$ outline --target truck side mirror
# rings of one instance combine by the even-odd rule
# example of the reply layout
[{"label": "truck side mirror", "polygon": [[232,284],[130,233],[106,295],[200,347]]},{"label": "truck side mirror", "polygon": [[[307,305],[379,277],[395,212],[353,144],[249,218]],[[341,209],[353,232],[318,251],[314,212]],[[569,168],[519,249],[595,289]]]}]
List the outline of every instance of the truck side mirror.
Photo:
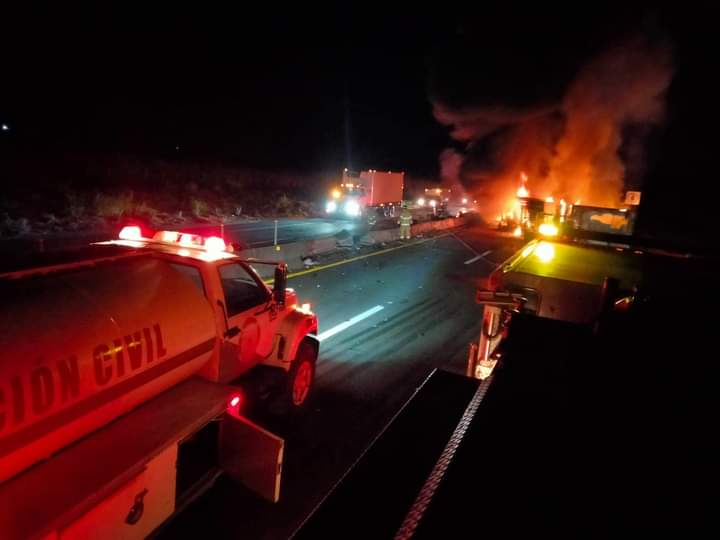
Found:
[{"label": "truck side mirror", "polygon": [[286,298],[287,274],[287,266],[285,263],[281,263],[276,266],[274,275],[273,298],[277,304],[284,306]]}]

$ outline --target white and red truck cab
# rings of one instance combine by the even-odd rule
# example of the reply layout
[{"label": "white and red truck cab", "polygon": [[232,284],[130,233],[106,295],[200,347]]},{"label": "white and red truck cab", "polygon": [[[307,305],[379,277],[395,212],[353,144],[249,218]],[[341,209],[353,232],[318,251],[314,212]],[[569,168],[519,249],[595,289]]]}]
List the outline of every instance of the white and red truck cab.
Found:
[{"label": "white and red truck cab", "polygon": [[404,188],[404,172],[380,171],[372,169],[359,172],[352,172],[345,169],[340,186],[333,189],[325,207],[327,215],[338,215],[352,218],[366,215],[369,209],[381,210],[384,215],[394,215],[396,209],[400,207],[403,198]]},{"label": "white and red truck cab", "polygon": [[120,238],[47,260],[46,264],[0,273],[0,347],[3,353],[0,363],[0,538],[144,538],[225,471],[272,501],[278,500],[283,441],[241,416],[243,397],[230,383],[255,367],[282,374],[281,398],[288,408],[303,407],[311,390],[318,350],[317,319],[307,304],[299,305],[295,293],[286,287],[286,266],[277,265],[273,290],[269,288],[247,262],[226,251],[222,240],[164,230],[146,239],[135,226],[122,230]]}]

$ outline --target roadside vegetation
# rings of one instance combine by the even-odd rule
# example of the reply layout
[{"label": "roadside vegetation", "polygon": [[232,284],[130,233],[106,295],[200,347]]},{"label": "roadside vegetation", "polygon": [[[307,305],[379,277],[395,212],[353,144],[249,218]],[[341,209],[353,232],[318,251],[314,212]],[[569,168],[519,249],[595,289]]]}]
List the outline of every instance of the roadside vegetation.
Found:
[{"label": "roadside vegetation", "polygon": [[262,217],[311,217],[320,215],[323,187],[329,180],[321,175],[266,172],[229,165],[220,165],[174,160],[146,160],[114,157],[91,162],[62,164],[61,170],[39,171],[18,164],[3,171],[3,185],[11,187],[0,192],[0,238],[59,233],[109,230],[127,220],[139,220],[157,228],[177,227],[197,223],[230,223]]}]

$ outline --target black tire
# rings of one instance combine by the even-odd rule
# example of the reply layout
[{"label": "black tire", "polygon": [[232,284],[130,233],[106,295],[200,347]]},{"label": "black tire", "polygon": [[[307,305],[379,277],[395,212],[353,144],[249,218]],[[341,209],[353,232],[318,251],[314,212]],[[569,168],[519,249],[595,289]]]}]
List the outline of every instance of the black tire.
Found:
[{"label": "black tire", "polygon": [[317,353],[316,349],[312,342],[308,340],[303,340],[300,344],[290,370],[288,373],[282,392],[281,400],[283,404],[283,408],[288,411],[295,411],[304,409],[310,398],[314,384],[314,379],[316,367]]}]

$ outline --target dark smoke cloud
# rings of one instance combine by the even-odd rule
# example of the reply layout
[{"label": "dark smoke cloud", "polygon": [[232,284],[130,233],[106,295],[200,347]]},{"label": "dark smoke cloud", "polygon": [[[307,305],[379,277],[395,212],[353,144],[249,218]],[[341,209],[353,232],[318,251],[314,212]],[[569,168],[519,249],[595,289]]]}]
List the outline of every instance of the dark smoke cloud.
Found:
[{"label": "dark smoke cloud", "polygon": [[[528,174],[531,194],[543,197],[551,195],[589,204],[610,206],[618,204],[628,171],[634,175],[629,182],[634,187],[640,186],[644,159],[644,141],[651,129],[663,121],[665,94],[672,77],[672,51],[667,41],[641,36],[628,39],[592,58],[581,67],[561,98],[556,103],[522,106],[450,106],[440,96],[432,98],[436,120],[450,127],[450,135],[465,147],[462,151],[444,151],[439,158],[446,182],[462,182],[482,200],[487,215],[502,211],[518,186],[521,172]],[[629,168],[620,156],[628,160]]]}]

